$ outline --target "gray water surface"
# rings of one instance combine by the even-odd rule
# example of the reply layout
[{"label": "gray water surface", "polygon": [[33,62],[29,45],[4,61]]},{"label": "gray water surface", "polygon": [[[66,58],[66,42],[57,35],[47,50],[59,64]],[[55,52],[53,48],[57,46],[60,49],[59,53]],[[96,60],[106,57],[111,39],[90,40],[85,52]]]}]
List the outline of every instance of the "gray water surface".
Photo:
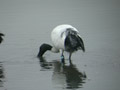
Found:
[{"label": "gray water surface", "polygon": [[[120,80],[120,20],[120,1],[118,0],[58,0],[43,0],[45,1],[39,0],[0,0],[0,32],[5,34],[4,40],[0,47],[0,90],[119,90]],[[53,28],[61,24],[71,24],[79,30],[80,34],[83,39],[85,45],[86,51],[84,54],[81,50],[77,52],[72,55],[72,64],[69,64],[68,55],[69,54],[65,53],[66,63],[65,65],[61,64],[60,58],[60,54],[57,54],[49,52],[45,53],[44,58],[38,58],[36,57],[38,53],[40,45],[43,43],[47,43],[52,44],[50,34]]]}]

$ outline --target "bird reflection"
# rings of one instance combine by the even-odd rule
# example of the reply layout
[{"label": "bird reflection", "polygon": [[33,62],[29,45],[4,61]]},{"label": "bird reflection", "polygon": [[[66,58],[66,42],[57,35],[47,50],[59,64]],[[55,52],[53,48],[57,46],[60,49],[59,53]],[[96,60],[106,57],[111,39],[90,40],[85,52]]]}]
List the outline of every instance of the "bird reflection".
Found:
[{"label": "bird reflection", "polygon": [[40,60],[40,65],[42,68],[42,69],[46,70],[44,69],[49,70],[53,70],[52,80],[54,85],[58,87],[66,88],[69,89],[73,89],[82,88],[84,83],[85,83],[85,81],[87,77],[85,73],[86,72],[81,72],[77,69],[75,65],[71,63],[68,65],[61,63],[60,60],[55,60],[52,62],[47,62],[45,58],[39,58]]},{"label": "bird reflection", "polygon": [[5,76],[4,75],[4,71],[1,61],[0,63],[0,87],[3,87],[3,83],[4,81],[3,80]]},{"label": "bird reflection", "polygon": [[52,69],[53,65],[52,66],[53,62],[47,62],[45,58],[43,57],[39,57],[39,59],[40,65],[42,69],[40,70],[45,70]]}]

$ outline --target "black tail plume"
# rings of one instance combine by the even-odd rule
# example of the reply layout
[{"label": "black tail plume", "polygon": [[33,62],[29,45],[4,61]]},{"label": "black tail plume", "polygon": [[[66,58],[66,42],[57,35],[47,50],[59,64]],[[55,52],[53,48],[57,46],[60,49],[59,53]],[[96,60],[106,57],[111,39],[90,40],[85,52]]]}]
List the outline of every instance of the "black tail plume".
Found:
[{"label": "black tail plume", "polygon": [[82,38],[78,36],[78,40],[80,47],[81,48],[84,53],[85,51],[84,43],[82,39]]},{"label": "black tail plume", "polygon": [[66,51],[71,52],[77,51],[78,49],[82,49],[84,53],[85,51],[85,49],[84,44],[82,39],[79,35],[78,32],[68,29],[66,32],[67,33],[66,36],[65,43],[65,47]]}]

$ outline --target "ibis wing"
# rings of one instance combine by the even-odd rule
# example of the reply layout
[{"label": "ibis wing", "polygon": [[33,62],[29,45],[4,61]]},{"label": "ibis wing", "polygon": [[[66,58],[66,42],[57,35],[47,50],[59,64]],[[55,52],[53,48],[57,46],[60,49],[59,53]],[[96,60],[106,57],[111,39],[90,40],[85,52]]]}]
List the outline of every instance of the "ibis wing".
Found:
[{"label": "ibis wing", "polygon": [[84,44],[82,39],[79,35],[78,32],[68,29],[66,32],[65,46],[65,50],[69,52],[73,52],[78,50],[79,49],[83,49],[81,50],[85,51]]}]

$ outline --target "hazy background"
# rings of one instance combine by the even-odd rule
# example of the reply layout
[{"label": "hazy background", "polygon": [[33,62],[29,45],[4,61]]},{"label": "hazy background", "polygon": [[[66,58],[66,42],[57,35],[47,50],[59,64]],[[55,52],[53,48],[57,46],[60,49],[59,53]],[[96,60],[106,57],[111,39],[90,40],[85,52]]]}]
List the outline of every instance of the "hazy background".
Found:
[{"label": "hazy background", "polygon": [[[77,89],[89,90],[87,89],[94,90],[118,90],[120,82],[119,75],[120,77],[120,34],[120,1],[118,0],[62,0],[0,0],[0,32],[5,33],[4,42],[0,46],[0,63],[1,71],[3,72],[4,78],[2,76],[3,82],[1,79],[0,90],[36,90],[40,89],[45,90],[49,89],[51,90],[64,89],[61,87],[55,87],[51,83],[51,78],[53,70],[49,70],[45,72],[38,70],[42,68],[39,65],[39,61],[36,57],[39,50],[39,46],[43,43],[51,43],[50,34],[53,28],[60,24],[70,24],[78,29],[83,39],[85,44],[86,51],[84,54],[80,51],[72,55],[73,62],[79,70],[85,71],[89,79],[86,82],[83,87]],[[60,58],[60,54],[53,54],[48,51],[45,55],[46,59],[51,62],[52,61]],[[65,56],[67,57],[67,53]]]}]

